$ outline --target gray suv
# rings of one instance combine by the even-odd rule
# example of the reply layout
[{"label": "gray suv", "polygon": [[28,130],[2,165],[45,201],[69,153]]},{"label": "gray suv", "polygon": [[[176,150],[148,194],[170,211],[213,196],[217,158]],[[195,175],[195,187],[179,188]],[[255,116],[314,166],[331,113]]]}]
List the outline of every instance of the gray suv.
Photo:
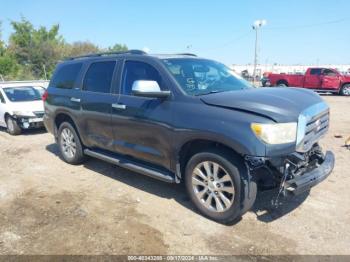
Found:
[{"label": "gray suv", "polygon": [[252,207],[256,198],[258,186],[279,188],[281,193],[296,195],[309,189],[327,177],[334,167],[334,156],[332,152],[323,153],[318,143],[329,127],[329,108],[318,94],[306,90],[283,88],[255,88],[222,64],[211,60],[199,58],[191,54],[163,55],[150,55],[138,50],[131,50],[123,53],[103,53],[67,59],[58,65],[47,90],[43,97],[45,106],[44,123],[48,131],[54,134],[64,161],[73,164],[78,164],[85,160],[85,156],[94,157],[169,183],[184,183],[193,203],[203,215],[222,223],[228,223],[236,220]]}]

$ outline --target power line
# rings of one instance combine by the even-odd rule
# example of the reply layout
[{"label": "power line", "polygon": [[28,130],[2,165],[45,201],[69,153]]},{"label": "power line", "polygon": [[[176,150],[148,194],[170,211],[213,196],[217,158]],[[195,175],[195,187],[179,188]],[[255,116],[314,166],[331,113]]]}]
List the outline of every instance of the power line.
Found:
[{"label": "power line", "polygon": [[277,30],[294,29],[301,29],[305,28],[316,27],[325,25],[341,23],[345,21],[349,20],[349,18],[343,18],[341,19],[334,20],[323,22],[311,24],[300,25],[286,26],[284,26],[268,27],[264,30]]},{"label": "power line", "polygon": [[230,45],[235,43],[240,40],[243,39],[249,35],[253,34],[252,33],[250,30],[249,32],[242,35],[234,39],[230,40],[230,41],[218,46],[216,46],[212,48],[201,50],[204,51],[210,51],[217,50]]}]

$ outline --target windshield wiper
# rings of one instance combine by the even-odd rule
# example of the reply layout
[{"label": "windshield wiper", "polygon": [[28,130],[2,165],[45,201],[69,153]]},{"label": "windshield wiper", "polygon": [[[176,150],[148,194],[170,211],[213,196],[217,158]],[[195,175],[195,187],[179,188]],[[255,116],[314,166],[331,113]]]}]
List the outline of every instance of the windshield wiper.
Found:
[{"label": "windshield wiper", "polygon": [[199,93],[194,96],[197,96],[205,95],[217,93],[224,92],[224,90],[214,90],[204,93]]}]

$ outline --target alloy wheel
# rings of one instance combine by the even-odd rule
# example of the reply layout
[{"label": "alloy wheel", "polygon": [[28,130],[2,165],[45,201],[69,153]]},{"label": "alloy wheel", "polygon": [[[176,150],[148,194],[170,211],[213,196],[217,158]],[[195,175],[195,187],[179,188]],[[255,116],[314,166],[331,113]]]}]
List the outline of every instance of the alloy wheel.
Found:
[{"label": "alloy wheel", "polygon": [[228,173],[220,164],[210,161],[205,161],[198,164],[194,169],[192,175],[192,187],[195,194],[200,203],[210,211],[219,212],[223,212],[228,210],[232,205],[234,201],[235,193],[235,187],[230,175]]},{"label": "alloy wheel", "polygon": [[13,132],[14,128],[14,127],[13,123],[11,119],[8,119],[7,122],[7,127],[10,132]]},{"label": "alloy wheel", "polygon": [[348,86],[344,86],[343,89],[343,94],[347,96],[349,96],[350,94],[350,85],[346,85]]},{"label": "alloy wheel", "polygon": [[71,158],[72,158],[75,156],[76,152],[76,144],[73,132],[68,128],[64,128],[61,133],[61,139],[60,143],[62,148],[62,152],[64,153],[66,157]]}]

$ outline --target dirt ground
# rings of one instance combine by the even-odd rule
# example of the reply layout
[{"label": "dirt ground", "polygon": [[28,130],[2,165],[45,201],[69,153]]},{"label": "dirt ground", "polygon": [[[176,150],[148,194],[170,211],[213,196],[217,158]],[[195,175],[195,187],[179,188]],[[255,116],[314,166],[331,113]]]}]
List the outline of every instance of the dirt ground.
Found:
[{"label": "dirt ground", "polygon": [[209,220],[196,213],[188,199],[182,186],[164,183],[111,165],[98,160],[91,159],[81,166],[70,166],[60,159],[52,135],[43,131],[29,132],[17,137],[11,137],[4,130],[0,130],[0,254],[198,254],[202,255],[237,254],[249,254],[253,255],[268,254],[350,254],[350,151],[343,146],[346,138],[350,136],[350,118],[349,114],[350,98],[335,96],[323,96],[331,107],[331,130],[322,142],[323,147],[336,153],[336,168],[329,178],[306,194],[293,199],[285,199],[280,209],[274,209],[269,202],[275,191],[259,193],[257,202],[251,211],[246,214],[239,223],[229,226],[222,225]]}]

